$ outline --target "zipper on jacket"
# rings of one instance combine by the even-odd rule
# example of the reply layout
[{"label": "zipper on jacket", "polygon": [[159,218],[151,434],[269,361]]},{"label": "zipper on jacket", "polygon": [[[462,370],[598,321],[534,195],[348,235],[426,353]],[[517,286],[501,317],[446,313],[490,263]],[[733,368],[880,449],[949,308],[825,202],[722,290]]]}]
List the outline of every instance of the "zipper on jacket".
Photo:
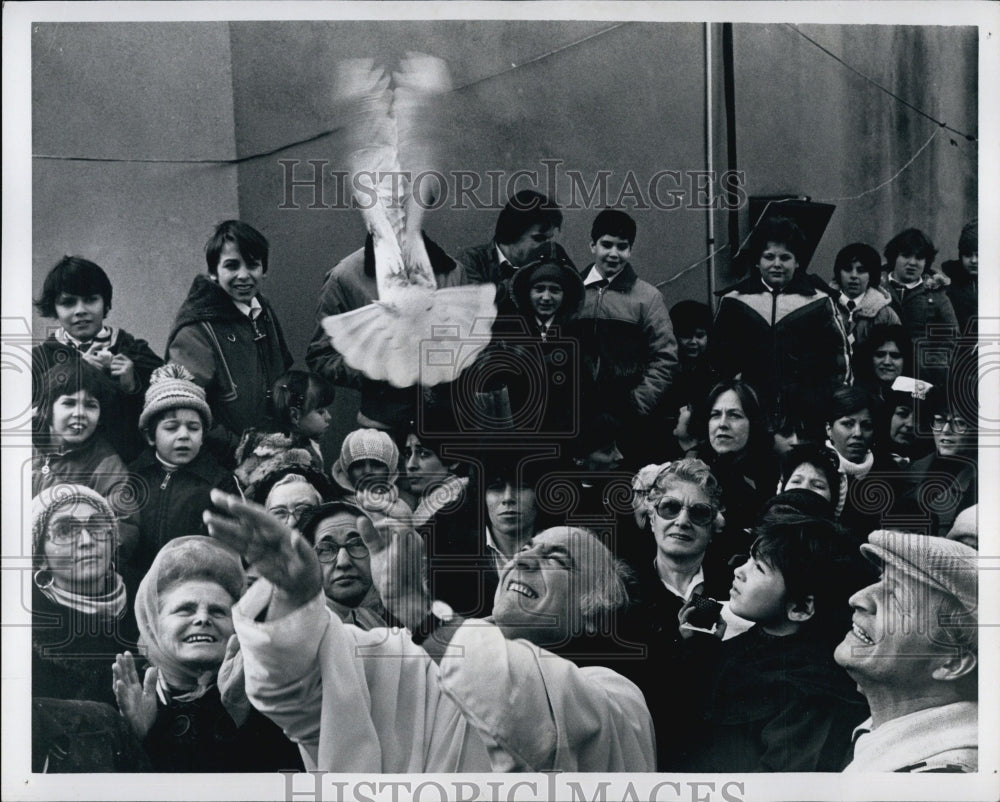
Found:
[{"label": "zipper on jacket", "polygon": [[172,472],[168,471],[160,485],[161,494],[159,500],[157,515],[157,525],[156,529],[157,545],[157,551],[163,547],[169,537],[169,532],[166,537],[164,531],[167,518],[166,512],[169,510],[169,498],[171,494],[169,490],[171,483]]}]

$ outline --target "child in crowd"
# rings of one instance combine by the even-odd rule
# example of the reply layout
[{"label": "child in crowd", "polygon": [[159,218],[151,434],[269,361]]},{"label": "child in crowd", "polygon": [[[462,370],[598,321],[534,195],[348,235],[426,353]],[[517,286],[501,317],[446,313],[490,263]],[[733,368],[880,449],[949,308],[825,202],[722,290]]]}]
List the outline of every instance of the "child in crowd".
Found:
[{"label": "child in crowd", "polygon": [[589,369],[594,388],[592,398],[583,400],[589,415],[604,412],[613,414],[623,422],[623,432],[620,442],[630,466],[636,468],[659,457],[658,427],[651,420],[665,394],[671,387],[678,365],[676,343],[669,314],[660,291],[638,276],[630,261],[637,230],[635,220],[620,210],[606,209],[597,215],[592,225],[590,246],[595,261],[582,272],[585,294],[578,325],[584,366]]},{"label": "child in crowd", "polygon": [[41,491],[59,484],[81,484],[97,492],[106,499],[119,517],[119,547],[123,555],[131,552],[137,536],[135,524],[129,517],[126,466],[105,435],[103,409],[114,390],[109,379],[85,360],[76,360],[50,369],[41,381],[41,405],[35,410],[35,451],[32,461],[32,497],[37,496]]},{"label": "child in crowd", "polygon": [[[83,360],[110,378],[109,391],[103,406],[104,417],[121,423],[107,432],[110,443],[124,460],[131,460],[141,452],[143,445],[136,425],[151,372],[163,362],[144,341],[119,328],[105,325],[104,321],[111,309],[112,285],[104,270],[93,262],[78,256],[64,256],[46,276],[40,298],[34,303],[42,316],[56,319],[60,325],[45,340],[32,349],[32,374],[41,378],[51,367]],[[41,386],[36,383],[34,405],[38,405]]]},{"label": "child in crowd", "polygon": [[[686,771],[839,771],[845,764],[852,728],[865,719],[866,706],[853,681],[833,661],[833,647],[850,626],[849,596],[868,581],[868,573],[859,560],[856,544],[832,521],[791,514],[769,516],[754,532],[756,536],[747,561],[736,571],[730,594],[730,612],[756,624],[747,631],[722,643],[726,623],[719,617],[713,637],[691,633],[684,656],[691,688],[703,691],[704,728],[684,738],[688,753],[675,768]],[[683,623],[690,617],[695,605],[689,604],[679,615]]]},{"label": "child in crowd", "polygon": [[83,484],[106,497],[113,486],[127,477],[125,465],[108,440],[105,431],[103,412],[113,391],[110,381],[88,362],[80,360],[54,367],[45,373],[40,384],[40,404],[35,411],[35,453],[32,464],[32,496],[53,485],[67,483]]},{"label": "child in crowd", "polygon": [[333,403],[335,391],[333,386],[320,376],[301,370],[290,370],[276,380],[272,389],[275,431],[266,431],[256,428],[246,430],[236,451],[237,466],[235,476],[246,497],[261,501],[274,479],[291,471],[305,474],[325,495],[331,489],[324,475],[324,463],[318,442],[330,426],[329,406]]},{"label": "child in crowd", "polygon": [[211,506],[210,490],[217,487],[231,493],[236,490],[233,478],[203,447],[205,434],[212,426],[212,414],[206,401],[204,389],[195,383],[192,374],[181,365],[169,363],[154,371],[138,423],[148,445],[147,450],[129,466],[133,498],[140,504],[137,515],[139,531],[137,548],[123,568],[123,576],[131,596],[165,542],[180,536],[205,533],[201,514]]},{"label": "child in crowd", "polygon": [[705,396],[718,380],[717,374],[712,370],[708,357],[709,337],[712,325],[712,312],[706,304],[692,300],[683,300],[670,307],[670,316],[673,329],[677,342],[679,369],[674,381],[674,386],[681,391],[680,394],[688,397]]},{"label": "child in crowd", "polygon": [[268,271],[268,241],[255,229],[242,221],[228,220],[218,226],[205,248],[208,275],[197,275],[177,315],[167,342],[168,358],[189,368],[198,384],[203,387],[216,424],[206,437],[206,444],[226,467],[235,467],[234,452],[245,429],[264,425],[272,412],[271,391],[275,381],[293,362],[274,310],[258,290]]},{"label": "child in crowd", "polygon": [[332,477],[348,496],[344,500],[357,504],[378,523],[388,518],[408,522],[411,514],[409,507],[399,499],[399,492],[395,484],[399,471],[399,450],[389,434],[378,429],[358,429],[349,433],[344,439],[339,456],[332,469]]},{"label": "child in crowd", "polygon": [[978,313],[978,220],[972,220],[963,226],[958,243],[959,259],[946,261],[941,264],[941,270],[951,281],[946,291],[954,309],[960,328],[960,334],[976,335],[978,328],[976,320]]}]

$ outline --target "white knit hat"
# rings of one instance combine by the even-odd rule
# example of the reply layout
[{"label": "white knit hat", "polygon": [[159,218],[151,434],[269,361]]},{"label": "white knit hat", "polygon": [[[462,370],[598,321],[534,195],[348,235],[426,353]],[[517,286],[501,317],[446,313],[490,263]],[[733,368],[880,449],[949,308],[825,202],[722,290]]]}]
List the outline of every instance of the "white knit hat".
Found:
[{"label": "white knit hat", "polygon": [[353,462],[364,460],[374,460],[386,465],[389,471],[389,481],[394,484],[398,471],[399,450],[393,440],[386,432],[375,429],[358,429],[349,433],[344,439],[339,457],[331,471],[333,477],[344,489],[355,490],[346,474]]},{"label": "white knit hat", "polygon": [[206,428],[212,427],[211,411],[207,403],[204,389],[194,382],[194,377],[186,367],[176,363],[168,363],[153,371],[145,397],[145,403],[139,419],[139,428],[146,431],[149,420],[158,413],[170,409],[185,408],[197,410],[204,420]]}]

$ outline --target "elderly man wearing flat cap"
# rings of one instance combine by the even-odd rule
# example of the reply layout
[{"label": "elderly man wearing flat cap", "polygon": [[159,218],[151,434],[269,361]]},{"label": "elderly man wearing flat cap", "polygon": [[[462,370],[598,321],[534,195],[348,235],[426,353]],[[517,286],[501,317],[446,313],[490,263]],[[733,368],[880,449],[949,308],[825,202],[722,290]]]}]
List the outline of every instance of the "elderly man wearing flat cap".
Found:
[{"label": "elderly man wearing flat cap", "polygon": [[860,550],[883,571],[878,581],[854,594],[849,601],[854,611],[852,629],[835,650],[835,660],[847,670],[869,702],[871,717],[854,730],[854,756],[845,772],[976,772],[978,764],[977,639],[977,593],[976,552],[964,544],[938,537],[881,530],[872,533]]}]

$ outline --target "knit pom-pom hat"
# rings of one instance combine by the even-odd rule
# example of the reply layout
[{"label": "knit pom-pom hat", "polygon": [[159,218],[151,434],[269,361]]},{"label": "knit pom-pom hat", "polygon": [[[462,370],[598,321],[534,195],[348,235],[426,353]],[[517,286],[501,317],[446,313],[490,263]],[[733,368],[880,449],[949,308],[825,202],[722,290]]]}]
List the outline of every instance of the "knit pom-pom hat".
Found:
[{"label": "knit pom-pom hat", "polygon": [[152,372],[149,387],[146,392],[144,406],[139,419],[139,428],[146,431],[150,419],[161,412],[172,409],[183,408],[196,410],[204,420],[206,429],[212,426],[211,411],[207,403],[204,389],[195,383],[194,377],[188,369],[178,363],[167,363]]}]

